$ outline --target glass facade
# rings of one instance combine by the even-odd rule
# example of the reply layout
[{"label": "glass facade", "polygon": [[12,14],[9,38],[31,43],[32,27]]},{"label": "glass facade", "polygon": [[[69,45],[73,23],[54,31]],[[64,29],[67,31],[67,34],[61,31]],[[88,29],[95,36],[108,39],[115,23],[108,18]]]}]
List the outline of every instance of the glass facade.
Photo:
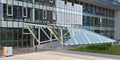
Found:
[{"label": "glass facade", "polygon": [[103,3],[104,5],[104,3],[112,7],[119,8],[120,6],[120,0],[95,0],[96,2]]},{"label": "glass facade", "polygon": [[83,13],[84,11],[83,16],[83,26],[88,27],[88,29],[103,35],[106,36],[111,37],[109,38],[113,38],[114,32],[114,17],[115,11],[114,10],[102,7],[93,5],[91,4],[80,2],[81,5],[83,5]]},{"label": "glass facade", "polygon": [[[60,22],[64,24],[69,24],[73,22],[75,24],[79,24],[83,26],[83,28],[86,28],[93,31],[109,37],[113,38],[114,32],[114,10],[98,6],[86,3],[76,0],[5,0],[1,3],[0,4],[1,5],[0,8],[4,11],[0,14],[2,14],[4,15],[0,15],[1,18],[1,16],[4,18],[0,20],[0,45],[3,46],[23,47],[28,46],[32,46],[34,44],[31,40],[33,37],[29,33],[26,28],[24,24],[25,23],[35,23],[43,25],[54,24],[60,23]],[[46,41],[49,40],[45,35],[45,34],[41,32],[41,39],[42,41]],[[49,35],[50,33],[46,31],[48,30],[45,30]],[[26,34],[22,33],[25,32]]]}]

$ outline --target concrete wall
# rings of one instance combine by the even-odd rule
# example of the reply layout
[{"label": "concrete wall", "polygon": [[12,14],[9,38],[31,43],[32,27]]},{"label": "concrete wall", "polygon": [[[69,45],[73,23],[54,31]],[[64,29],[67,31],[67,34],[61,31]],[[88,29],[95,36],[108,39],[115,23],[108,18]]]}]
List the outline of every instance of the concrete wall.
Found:
[{"label": "concrete wall", "polygon": [[116,40],[120,40],[120,11],[116,11],[115,14],[115,30],[114,37]]}]

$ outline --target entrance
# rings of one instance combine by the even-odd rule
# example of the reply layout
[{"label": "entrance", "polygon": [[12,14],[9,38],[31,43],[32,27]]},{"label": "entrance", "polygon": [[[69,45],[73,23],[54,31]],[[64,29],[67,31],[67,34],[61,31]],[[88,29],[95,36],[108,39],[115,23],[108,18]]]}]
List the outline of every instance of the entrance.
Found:
[{"label": "entrance", "polygon": [[26,47],[30,46],[30,34],[23,34],[23,46]]}]

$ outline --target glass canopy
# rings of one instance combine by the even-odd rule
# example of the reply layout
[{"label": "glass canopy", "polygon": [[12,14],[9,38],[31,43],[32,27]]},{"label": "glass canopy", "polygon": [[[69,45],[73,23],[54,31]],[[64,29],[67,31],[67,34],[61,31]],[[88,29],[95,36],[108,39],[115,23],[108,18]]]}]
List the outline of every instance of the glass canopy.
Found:
[{"label": "glass canopy", "polygon": [[71,36],[69,40],[65,41],[64,40],[64,45],[73,45],[86,44],[93,44],[102,43],[106,43],[117,42],[114,40],[109,38],[93,32],[91,31],[87,31],[89,30],[78,28],[68,27],[68,31],[69,31]]}]

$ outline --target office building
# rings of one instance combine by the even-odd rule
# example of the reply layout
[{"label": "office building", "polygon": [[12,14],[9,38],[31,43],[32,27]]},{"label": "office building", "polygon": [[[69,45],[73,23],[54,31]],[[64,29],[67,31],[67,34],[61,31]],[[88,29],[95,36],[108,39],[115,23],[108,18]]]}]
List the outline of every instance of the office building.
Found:
[{"label": "office building", "polygon": [[[29,32],[24,24],[24,23],[28,23],[44,25],[56,24],[63,25],[67,25],[71,24],[75,25],[76,24],[80,26],[82,26],[82,28],[95,32],[113,39],[114,39],[115,36],[115,39],[119,40],[120,33],[118,33],[119,31],[119,25],[120,7],[120,1],[118,0],[0,0],[0,45],[3,46],[23,47],[29,46],[33,46],[35,43],[33,40],[33,38]],[[40,33],[41,39],[40,37],[41,42],[45,43],[50,41],[47,37],[43,32]],[[48,33],[46,29],[46,31],[49,35],[50,33],[49,31]],[[37,30],[36,28],[35,30]],[[37,33],[36,31],[35,33]]]}]

